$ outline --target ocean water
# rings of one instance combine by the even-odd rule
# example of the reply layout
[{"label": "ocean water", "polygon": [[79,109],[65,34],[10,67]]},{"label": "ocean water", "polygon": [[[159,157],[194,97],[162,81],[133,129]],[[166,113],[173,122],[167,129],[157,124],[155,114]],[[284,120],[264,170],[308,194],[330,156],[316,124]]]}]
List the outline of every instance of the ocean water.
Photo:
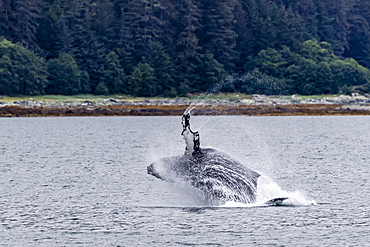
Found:
[{"label": "ocean water", "polygon": [[370,116],[268,117],[226,116],[192,116],[192,128],[200,132],[201,146],[219,149],[235,157],[250,168],[264,174],[258,183],[258,201],[262,202],[271,197],[286,196],[290,198],[282,206],[242,205],[231,202],[219,207],[210,207],[203,203],[196,190],[160,180],[147,174],[146,167],[157,159],[167,156],[183,154],[185,145],[181,135],[181,117],[120,117],[0,118],[0,246],[370,246],[370,215],[369,211],[370,185]]}]

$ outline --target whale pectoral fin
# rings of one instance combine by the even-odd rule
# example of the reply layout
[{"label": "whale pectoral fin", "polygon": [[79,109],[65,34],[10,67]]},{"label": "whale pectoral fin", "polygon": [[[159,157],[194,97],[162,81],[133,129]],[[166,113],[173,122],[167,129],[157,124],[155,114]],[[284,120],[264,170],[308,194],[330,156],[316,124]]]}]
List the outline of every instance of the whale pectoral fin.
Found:
[{"label": "whale pectoral fin", "polygon": [[282,197],[280,198],[275,198],[268,201],[264,203],[265,205],[274,206],[282,206],[283,201],[289,198],[285,197]]},{"label": "whale pectoral fin", "polygon": [[200,149],[200,140],[198,131],[192,131],[190,125],[190,112],[192,108],[190,110],[186,110],[183,115],[182,117],[182,121],[183,129],[181,133],[185,140],[186,146],[186,153],[189,152],[189,154],[195,155],[195,154],[199,153]]}]

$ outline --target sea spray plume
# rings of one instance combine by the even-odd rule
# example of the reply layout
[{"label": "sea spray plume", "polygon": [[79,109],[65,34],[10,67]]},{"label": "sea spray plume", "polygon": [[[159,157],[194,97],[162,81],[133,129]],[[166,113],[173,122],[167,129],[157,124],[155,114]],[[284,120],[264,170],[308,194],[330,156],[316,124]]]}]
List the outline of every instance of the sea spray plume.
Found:
[{"label": "sea spray plume", "polygon": [[183,127],[182,134],[186,143],[186,149],[183,155],[169,157],[163,158],[153,163],[147,167],[147,173],[156,177],[168,181],[179,183],[185,183],[201,191],[211,205],[222,205],[228,201],[232,201],[246,204],[255,202],[256,198],[257,184],[257,180],[260,175],[256,172],[249,169],[235,159],[228,155],[215,149],[209,148],[201,148],[200,145],[199,133],[191,130],[190,123],[190,113],[193,108],[188,108],[182,117],[182,123]]},{"label": "sea spray plume", "polygon": [[206,92],[209,94],[214,94],[222,92],[237,92],[245,94],[253,94],[276,95],[281,95],[287,93],[286,87],[282,80],[272,77],[271,77],[256,70],[241,74],[234,74],[228,77],[215,85],[211,89]]},{"label": "sea spray plume", "polygon": [[[287,93],[286,87],[282,81],[280,80],[262,73],[256,70],[242,74],[234,74],[217,83],[210,88],[203,94],[199,96],[195,99],[195,103],[193,103],[186,109],[184,113],[196,112],[196,108],[201,107],[205,105],[209,105],[208,99],[214,94],[224,93],[231,92],[237,92],[245,94],[281,95]],[[217,110],[216,110],[213,111],[214,115]],[[223,110],[218,110],[219,112]]]}]

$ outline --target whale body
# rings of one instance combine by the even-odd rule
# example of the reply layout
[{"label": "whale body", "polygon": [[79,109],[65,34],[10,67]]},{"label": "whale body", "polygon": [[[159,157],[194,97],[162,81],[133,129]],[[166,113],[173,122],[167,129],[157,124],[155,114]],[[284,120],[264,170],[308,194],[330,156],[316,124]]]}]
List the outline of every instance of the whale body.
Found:
[{"label": "whale body", "polygon": [[209,203],[213,205],[220,205],[230,201],[247,204],[256,202],[257,184],[257,180],[260,174],[251,170],[232,157],[222,152],[212,148],[200,148],[200,142],[199,133],[191,130],[190,125],[190,113],[191,109],[186,110],[182,117],[182,121],[183,129],[181,134],[185,140],[186,146],[184,154],[181,155],[163,158],[153,163],[147,167],[147,173],[160,179],[173,182],[181,182],[196,188],[202,192]]},{"label": "whale body", "polygon": [[196,153],[190,155],[186,153],[182,155],[163,158],[153,163],[147,167],[148,173],[160,179],[172,182],[183,182],[198,189],[202,192],[209,203],[213,205],[220,205],[226,202],[231,201],[247,204],[255,202],[256,198],[257,184],[257,180],[260,174],[249,169],[237,160],[222,152],[211,148],[199,148]]}]

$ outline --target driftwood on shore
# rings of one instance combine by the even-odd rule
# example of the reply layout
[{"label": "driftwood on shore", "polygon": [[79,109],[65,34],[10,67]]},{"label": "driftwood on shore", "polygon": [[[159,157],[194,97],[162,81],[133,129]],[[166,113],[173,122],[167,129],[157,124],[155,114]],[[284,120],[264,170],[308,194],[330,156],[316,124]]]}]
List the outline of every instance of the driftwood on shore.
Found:
[{"label": "driftwood on shore", "polygon": [[140,101],[120,101],[113,99],[108,99],[97,102],[86,101],[82,102],[51,102],[35,101],[31,99],[27,101],[13,102],[8,103],[0,102],[0,117],[29,117],[52,116],[160,116],[181,115],[189,105],[194,104],[197,106],[193,114],[198,115],[238,115],[261,116],[298,115],[370,115],[370,99],[366,97],[354,95],[356,96],[342,96],[327,98],[308,99],[308,100],[298,98],[293,96],[289,99],[285,99],[262,96],[254,96],[253,99],[241,100],[209,100],[195,101],[180,99],[156,99]]}]

